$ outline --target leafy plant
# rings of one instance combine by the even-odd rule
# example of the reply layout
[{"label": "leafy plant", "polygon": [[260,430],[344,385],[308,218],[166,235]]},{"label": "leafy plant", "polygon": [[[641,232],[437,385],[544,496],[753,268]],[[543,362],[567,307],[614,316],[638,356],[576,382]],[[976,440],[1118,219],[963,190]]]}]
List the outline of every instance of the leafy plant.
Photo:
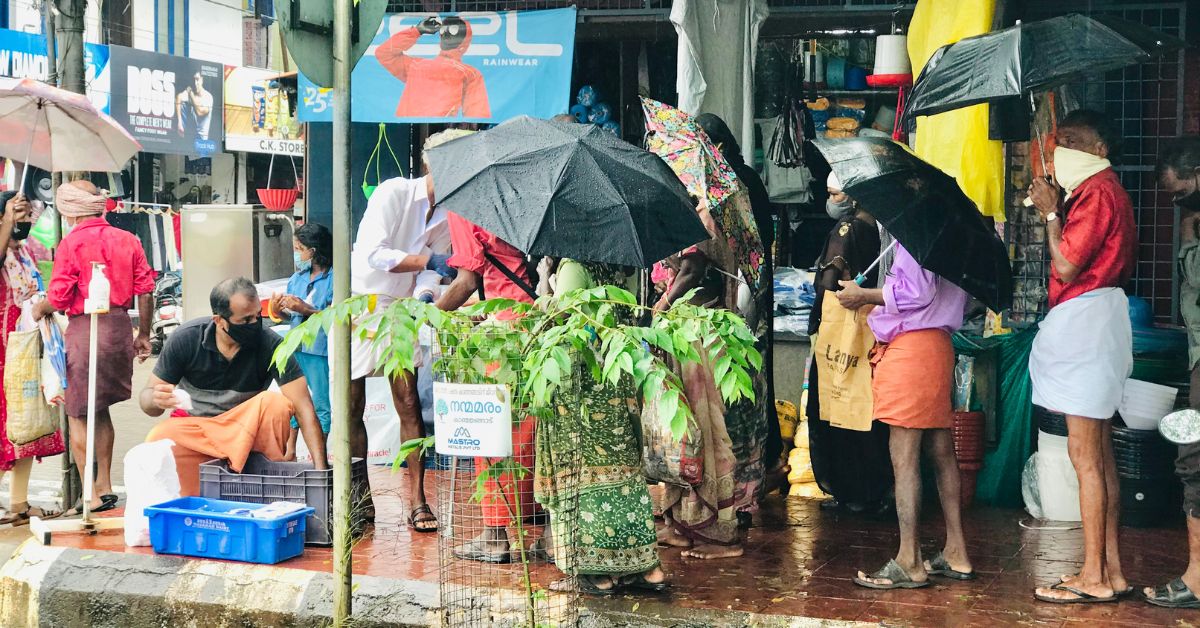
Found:
[{"label": "leafy plant", "polygon": [[[763,366],[754,338],[743,319],[728,311],[691,305],[689,294],[668,310],[654,313],[650,325],[643,327],[624,323],[648,312],[629,291],[610,286],[573,291],[560,298],[542,297],[535,305],[497,298],[451,313],[413,299],[398,300],[379,310],[374,296],[353,297],[316,314],[288,334],[273,357],[280,368],[300,346],[311,344],[322,330],[328,333],[335,321],[353,324],[356,337],[383,351],[382,371],[390,377],[412,370],[422,328],[430,328],[444,358],[434,365],[447,382],[505,384],[511,390],[515,422],[530,420],[531,409],[545,408],[569,380],[578,360],[595,381],[613,384],[628,376],[647,404],[657,404],[658,416],[669,419],[672,435],[679,440],[693,417],[674,365],[708,361],[723,399],[730,404],[754,397],[751,374]],[[474,501],[482,500],[490,482],[502,488],[533,471],[508,458],[478,472]],[[404,442],[393,463],[396,467],[411,454],[434,446],[433,436]],[[519,544],[524,565],[526,591],[533,607],[534,596],[522,540]],[[508,311],[511,321],[478,323],[478,320]],[[520,503],[507,506],[520,529]]]}]

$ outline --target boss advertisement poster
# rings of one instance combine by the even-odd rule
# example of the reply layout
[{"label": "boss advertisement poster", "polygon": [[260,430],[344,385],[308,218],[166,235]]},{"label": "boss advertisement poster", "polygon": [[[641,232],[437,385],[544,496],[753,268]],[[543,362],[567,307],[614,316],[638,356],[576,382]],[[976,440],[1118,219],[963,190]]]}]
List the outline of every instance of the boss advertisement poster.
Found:
[{"label": "boss advertisement poster", "polygon": [[[569,97],[576,23],[575,8],[553,10],[463,13],[389,14],[363,58],[357,63],[352,75],[352,120],[360,122],[465,122],[498,123],[520,115],[545,118],[566,112]],[[300,75],[301,122],[331,121],[332,93]]]},{"label": "boss advertisement poster", "polygon": [[254,68],[226,66],[224,83],[225,133],[225,148],[230,151],[277,154],[304,157],[303,129],[296,116],[296,80],[294,75],[281,76],[279,72]]},{"label": "boss advertisement poster", "polygon": [[141,143],[145,152],[208,156],[217,151],[223,139],[223,96],[224,68],[222,64],[137,50],[111,45],[112,98],[111,115]]}]

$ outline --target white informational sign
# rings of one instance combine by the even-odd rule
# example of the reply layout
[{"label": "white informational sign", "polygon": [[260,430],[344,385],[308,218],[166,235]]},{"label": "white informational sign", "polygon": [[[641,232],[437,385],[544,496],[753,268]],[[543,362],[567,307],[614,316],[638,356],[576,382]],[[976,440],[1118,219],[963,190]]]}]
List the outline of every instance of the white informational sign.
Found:
[{"label": "white informational sign", "polygon": [[464,384],[433,382],[436,450],[439,454],[457,456],[508,457],[512,455],[512,422],[511,399],[507,386],[486,384]]},{"label": "white informational sign", "polygon": [[[371,377],[366,379],[366,401],[364,418],[368,439],[368,464],[377,465],[391,465],[400,449],[401,439],[399,419],[395,409],[387,379],[382,377]],[[311,462],[311,455],[302,437],[298,437],[296,445],[296,460],[302,462]]]}]

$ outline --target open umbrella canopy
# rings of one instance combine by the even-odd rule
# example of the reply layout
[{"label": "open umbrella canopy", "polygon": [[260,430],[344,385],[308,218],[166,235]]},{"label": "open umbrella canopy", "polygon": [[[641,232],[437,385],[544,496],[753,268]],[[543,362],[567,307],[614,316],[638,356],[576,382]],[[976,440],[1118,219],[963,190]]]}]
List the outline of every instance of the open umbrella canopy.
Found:
[{"label": "open umbrella canopy", "polygon": [[959,41],[937,49],[914,84],[905,107],[905,117],[930,115],[981,103],[1021,97],[1035,90],[1052,88],[1087,76],[1147,61],[1164,52],[1185,45],[1182,40],[1155,31],[1137,23],[1108,16],[1089,17],[1072,14],[1044,20],[1017,24],[1011,27]]},{"label": "open umbrella canopy", "polygon": [[922,267],[954,283],[996,312],[1011,307],[1013,294],[1011,271],[1005,245],[985,222],[974,204],[964,193],[953,178],[918,157],[902,145],[885,138],[853,138],[841,140],[820,140],[815,143],[843,185],[843,190],[886,227]]},{"label": "open umbrella canopy", "polygon": [[522,116],[488,130],[445,143],[427,153],[437,204],[483,227],[525,253],[644,268],[709,238],[685,189],[668,166],[654,155],[622,140],[597,126],[541,120]]},{"label": "open umbrella canopy", "polygon": [[722,259],[713,260],[730,272],[735,266],[753,292],[762,288],[762,263],[765,258],[762,242],[749,202],[748,192],[716,146],[692,116],[674,107],[646,98],[641,98],[647,127],[646,147],[668,164],[693,196],[707,201],[702,212],[702,222],[711,219],[713,235],[721,240]]},{"label": "open umbrella canopy", "polygon": [[49,171],[84,171],[107,172],[119,171],[141,148],[140,144],[112,118],[101,112],[84,96],[31,79],[0,79],[0,155]]}]

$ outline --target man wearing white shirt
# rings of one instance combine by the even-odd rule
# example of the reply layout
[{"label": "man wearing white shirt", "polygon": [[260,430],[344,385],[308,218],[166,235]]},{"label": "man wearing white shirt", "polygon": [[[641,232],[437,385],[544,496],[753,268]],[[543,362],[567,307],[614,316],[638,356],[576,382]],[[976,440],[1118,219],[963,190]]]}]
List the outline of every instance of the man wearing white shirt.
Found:
[{"label": "man wearing white shirt", "polygon": [[[377,295],[377,309],[385,308],[395,300],[415,297],[432,304],[438,286],[444,278],[453,276],[454,270],[445,263],[450,253],[450,238],[446,210],[433,207],[433,180],[427,175],[417,179],[396,178],[385,181],[371,194],[351,255],[351,290],[354,295]],[[373,349],[354,334],[352,338],[350,432],[352,456],[366,458],[369,450],[364,422],[366,378],[376,373],[382,362],[382,351]],[[404,371],[390,381],[394,404],[400,418],[402,442],[425,436],[415,374]],[[408,457],[408,479],[411,503],[414,507],[409,517],[409,525],[417,532],[437,531],[437,520],[425,501],[423,460],[419,451]],[[432,135],[424,145],[426,150],[462,134],[452,130]],[[373,505],[368,507],[367,517],[373,520]],[[421,353],[417,351],[415,357],[420,367]]]}]

